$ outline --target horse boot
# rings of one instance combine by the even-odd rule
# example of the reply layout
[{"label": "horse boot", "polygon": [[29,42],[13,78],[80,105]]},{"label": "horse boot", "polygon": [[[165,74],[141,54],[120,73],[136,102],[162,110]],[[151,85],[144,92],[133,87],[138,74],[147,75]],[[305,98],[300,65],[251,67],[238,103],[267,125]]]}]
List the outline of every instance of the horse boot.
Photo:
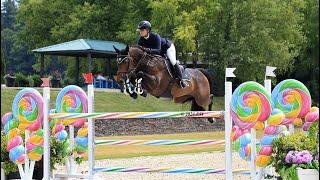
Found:
[{"label": "horse boot", "polygon": [[189,86],[187,82],[185,82],[182,78],[182,73],[178,63],[177,62],[174,66],[175,72],[178,79],[180,83],[181,88],[185,88],[185,87]]}]

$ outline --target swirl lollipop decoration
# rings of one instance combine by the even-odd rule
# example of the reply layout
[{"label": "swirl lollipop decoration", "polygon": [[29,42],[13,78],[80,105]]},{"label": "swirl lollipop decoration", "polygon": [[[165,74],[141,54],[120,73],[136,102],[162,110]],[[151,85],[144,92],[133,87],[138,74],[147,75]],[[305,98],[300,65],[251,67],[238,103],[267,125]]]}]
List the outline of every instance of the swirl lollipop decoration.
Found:
[{"label": "swirl lollipop decoration", "polygon": [[30,88],[25,88],[18,92],[18,94],[14,97],[12,108],[13,116],[18,119],[19,123],[19,129],[23,131],[23,130],[28,129],[26,130],[34,131],[38,130],[41,126],[43,117],[43,100],[41,95],[37,90]]},{"label": "swirl lollipop decoration", "polygon": [[88,125],[86,123],[83,125],[84,126],[80,128],[77,133],[77,137],[75,138],[76,146],[76,151],[79,157],[83,157],[85,156],[88,149]]},{"label": "swirl lollipop decoration", "polygon": [[22,137],[20,135],[20,130],[16,127],[18,127],[18,121],[15,119],[14,118],[12,113],[10,112],[8,113],[6,113],[2,118],[2,123],[4,126],[4,130],[6,135],[7,145],[7,150],[9,153],[9,159],[13,162],[17,164],[23,164],[25,161],[25,149],[24,149]]},{"label": "swirl lollipop decoration", "polygon": [[[87,100],[87,96],[85,92],[79,87],[74,85],[69,85],[62,89],[58,95],[56,101],[56,111],[59,113],[87,113],[87,104],[88,106]],[[81,127],[84,123],[87,120],[84,118],[82,119],[64,119],[63,121],[64,125],[68,125],[72,124],[76,127]]]},{"label": "swirl lollipop decoration", "polygon": [[249,129],[254,127],[262,130],[264,126],[263,123],[269,116],[271,112],[271,99],[269,94],[263,86],[253,81],[249,81],[241,84],[242,85],[238,86],[232,95],[231,104],[231,116],[234,122],[239,128],[244,129]]},{"label": "swirl lollipop decoration", "polygon": [[43,140],[44,142],[43,135],[43,131],[44,130],[40,129],[35,132],[32,133],[30,137],[26,140],[26,144],[27,154],[30,159],[30,160],[37,161],[41,160],[43,152]]},{"label": "swirl lollipop decoration", "polygon": [[284,114],[281,110],[277,109],[273,109],[273,110],[267,121],[268,126],[264,129],[264,135],[261,140],[261,149],[256,159],[256,165],[260,167],[265,167],[271,163],[272,145],[273,140],[279,136],[281,134],[288,135],[289,133],[287,130],[286,126],[282,125],[281,125],[285,118]]},{"label": "swirl lollipop decoration", "polygon": [[301,125],[302,123],[301,117],[302,118],[304,118],[309,111],[310,113],[311,103],[311,98],[309,90],[308,90],[304,84],[296,80],[292,79],[288,79],[281,82],[273,89],[271,97],[272,99],[272,106],[273,108],[277,108],[284,112],[285,116],[285,120],[284,120],[283,124],[287,125],[290,124]]}]

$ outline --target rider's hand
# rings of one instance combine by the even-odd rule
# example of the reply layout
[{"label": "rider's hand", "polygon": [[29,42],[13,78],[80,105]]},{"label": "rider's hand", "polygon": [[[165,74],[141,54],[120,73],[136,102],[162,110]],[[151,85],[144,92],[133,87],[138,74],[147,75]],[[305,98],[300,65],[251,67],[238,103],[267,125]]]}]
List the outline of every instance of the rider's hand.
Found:
[{"label": "rider's hand", "polygon": [[142,47],[143,51],[148,52],[146,53],[150,52],[150,48],[147,48],[143,47],[143,49]]}]

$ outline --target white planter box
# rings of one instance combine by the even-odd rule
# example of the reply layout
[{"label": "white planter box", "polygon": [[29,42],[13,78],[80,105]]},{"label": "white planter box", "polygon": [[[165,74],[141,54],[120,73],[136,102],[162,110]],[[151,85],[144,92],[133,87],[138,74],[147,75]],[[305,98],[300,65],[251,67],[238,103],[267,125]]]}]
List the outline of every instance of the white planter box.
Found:
[{"label": "white planter box", "polygon": [[302,169],[298,168],[297,171],[298,176],[299,180],[318,180],[319,178],[319,172],[315,169]]}]

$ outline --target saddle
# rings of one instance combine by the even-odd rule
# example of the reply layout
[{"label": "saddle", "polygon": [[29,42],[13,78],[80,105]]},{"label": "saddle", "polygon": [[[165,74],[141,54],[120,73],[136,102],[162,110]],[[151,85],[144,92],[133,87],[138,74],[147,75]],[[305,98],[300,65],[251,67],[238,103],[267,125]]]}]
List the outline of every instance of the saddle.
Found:
[{"label": "saddle", "polygon": [[[172,78],[177,78],[174,68],[170,61],[166,56],[164,57],[160,55],[156,55],[155,54],[151,55],[159,59],[163,60],[166,66],[166,68]],[[188,68],[184,68],[184,66],[180,65],[178,66],[180,67],[182,74],[182,80],[190,81],[191,80],[191,76]]]}]

